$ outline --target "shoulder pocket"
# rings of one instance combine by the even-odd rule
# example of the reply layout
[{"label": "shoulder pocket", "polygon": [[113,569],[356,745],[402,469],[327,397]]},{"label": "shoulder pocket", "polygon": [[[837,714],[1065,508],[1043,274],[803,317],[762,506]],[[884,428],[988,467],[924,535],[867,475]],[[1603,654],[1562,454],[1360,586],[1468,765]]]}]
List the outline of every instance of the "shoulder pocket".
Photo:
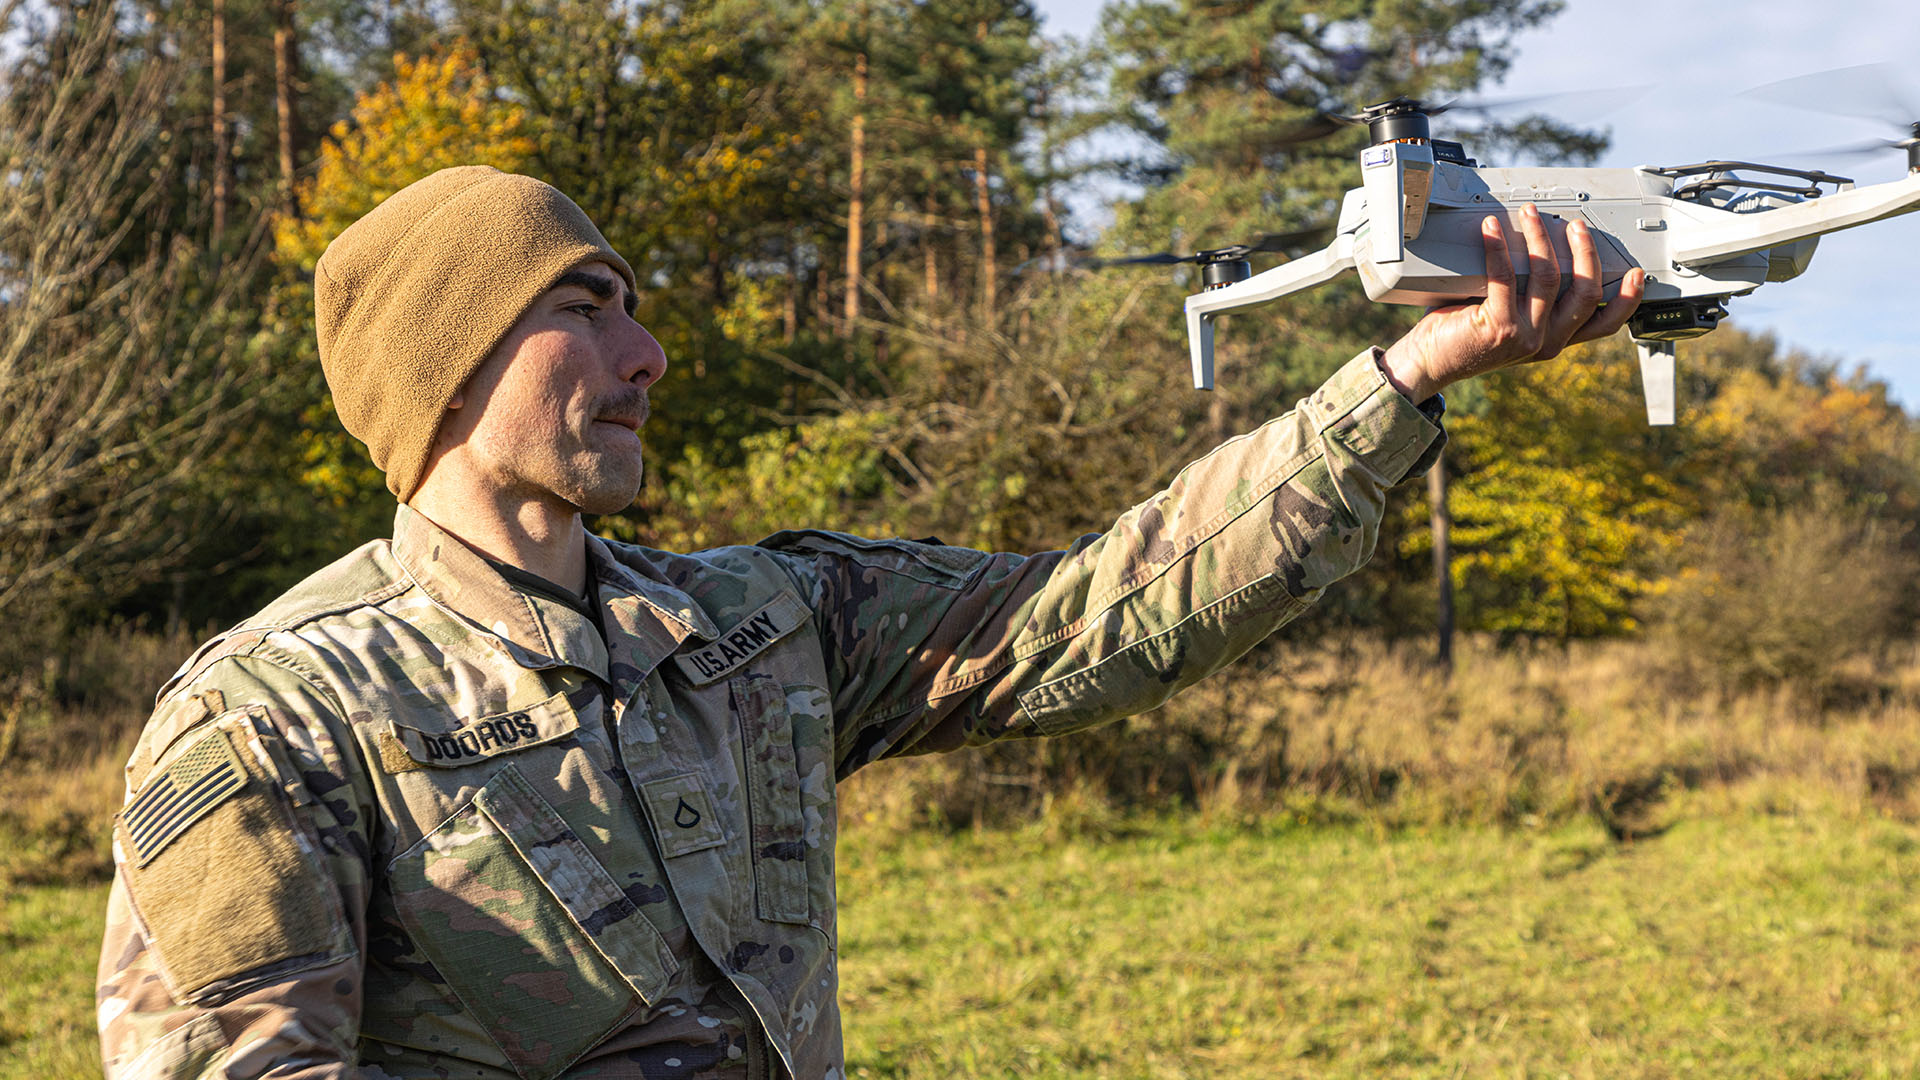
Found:
[{"label": "shoulder pocket", "polygon": [[198,1004],[213,1003],[260,984],[348,957],[353,948],[336,888],[304,823],[295,816],[287,791],[298,784],[260,710],[246,707],[212,719],[201,731],[183,734],[142,781],[114,823],[115,842],[129,894],[175,1000]]},{"label": "shoulder pocket", "polygon": [[394,860],[389,870],[395,906],[408,930],[456,994],[524,1078],[539,1080],[555,1075],[606,1036],[640,1004],[660,1001],[678,965],[661,936],[572,830],[511,764],[499,771],[459,812]]}]

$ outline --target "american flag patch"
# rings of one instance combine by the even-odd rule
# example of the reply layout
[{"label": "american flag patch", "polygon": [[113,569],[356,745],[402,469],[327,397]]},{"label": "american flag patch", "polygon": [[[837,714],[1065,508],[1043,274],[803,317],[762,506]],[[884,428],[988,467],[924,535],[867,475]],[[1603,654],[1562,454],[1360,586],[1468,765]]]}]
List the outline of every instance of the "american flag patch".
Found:
[{"label": "american flag patch", "polygon": [[189,748],[129,804],[121,818],[134,851],[135,865],[143,867],[187,828],[245,785],[246,775],[225,732],[216,731]]}]

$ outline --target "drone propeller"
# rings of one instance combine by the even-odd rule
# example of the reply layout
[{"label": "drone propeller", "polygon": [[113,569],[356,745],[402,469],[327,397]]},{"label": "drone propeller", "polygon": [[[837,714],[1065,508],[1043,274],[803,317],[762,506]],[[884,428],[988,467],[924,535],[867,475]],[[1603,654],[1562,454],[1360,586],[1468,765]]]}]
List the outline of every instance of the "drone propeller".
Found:
[{"label": "drone propeller", "polygon": [[1875,138],[1864,141],[1811,150],[1796,151],[1778,156],[1801,158],[1859,158],[1882,154],[1891,149],[1908,149],[1920,144],[1920,122],[1909,126],[1912,132],[1908,138],[1902,139]]},{"label": "drone propeller", "polygon": [[1556,93],[1515,97],[1470,100],[1457,98],[1438,102],[1430,102],[1408,96],[1401,96],[1370,106],[1357,115],[1325,114],[1330,119],[1338,123],[1353,126],[1368,126],[1382,116],[1406,113],[1418,113],[1431,117],[1450,112],[1485,113],[1503,109],[1522,107],[1567,95]]},{"label": "drone propeller", "polygon": [[1877,121],[1906,129],[1920,116],[1920,106],[1901,90],[1892,66],[1885,63],[1873,63],[1806,74],[1751,88],[1740,95],[1817,112]]},{"label": "drone propeller", "polygon": [[1901,130],[1904,138],[1880,138],[1819,150],[1794,152],[1786,157],[1863,157],[1895,149],[1905,149],[1910,170],[1920,170],[1920,108],[1900,91],[1893,68],[1883,62],[1806,74],[1753,88],[1740,95],[1812,111],[1869,120]]},{"label": "drone propeller", "polygon": [[[1209,248],[1184,257],[1170,252],[1155,252],[1146,256],[1070,256],[1055,262],[1079,269],[1107,269],[1111,267],[1167,267],[1181,263],[1195,263],[1201,265],[1239,261],[1263,252],[1284,252],[1325,242],[1332,229],[1329,225],[1314,225],[1305,229],[1293,229],[1287,233],[1268,233],[1241,244],[1228,244],[1223,248]],[[1016,268],[1016,274],[1028,264],[1048,257],[1029,259]]]},{"label": "drone propeller", "polygon": [[1089,270],[1128,265],[1168,265],[1188,263],[1203,265],[1220,262],[1243,260],[1256,253],[1282,252],[1325,240],[1330,227],[1322,225],[1285,232],[1265,234],[1251,241],[1218,248],[1200,250],[1188,255],[1180,255],[1168,252],[1108,258],[1097,257],[1078,260],[1074,264]]},{"label": "drone propeller", "polygon": [[1441,101],[1427,101],[1405,95],[1372,105],[1353,115],[1322,113],[1321,120],[1336,125],[1368,127],[1373,142],[1431,138],[1429,118],[1449,113],[1470,113],[1485,117],[1497,112],[1526,108],[1552,101],[1603,97],[1616,103],[1645,92],[1651,84],[1563,91],[1539,94],[1471,99],[1454,98]]}]

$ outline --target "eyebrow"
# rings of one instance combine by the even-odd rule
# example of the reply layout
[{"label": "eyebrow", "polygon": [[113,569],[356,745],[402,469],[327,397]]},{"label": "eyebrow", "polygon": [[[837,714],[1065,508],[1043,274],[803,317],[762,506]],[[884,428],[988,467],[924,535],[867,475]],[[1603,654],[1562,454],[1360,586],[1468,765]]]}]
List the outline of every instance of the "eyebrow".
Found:
[{"label": "eyebrow", "polygon": [[636,309],[637,298],[633,293],[623,288],[623,283],[611,277],[579,270],[574,270],[566,273],[553,283],[553,289],[571,286],[582,288],[603,302],[612,300],[616,292],[622,293],[622,301],[626,311],[631,316]]}]

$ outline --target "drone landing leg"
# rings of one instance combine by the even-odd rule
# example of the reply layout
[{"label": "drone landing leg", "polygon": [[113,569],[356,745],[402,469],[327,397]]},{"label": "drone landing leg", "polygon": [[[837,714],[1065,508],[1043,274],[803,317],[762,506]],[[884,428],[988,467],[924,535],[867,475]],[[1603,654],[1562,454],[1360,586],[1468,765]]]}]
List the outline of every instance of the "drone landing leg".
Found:
[{"label": "drone landing leg", "polygon": [[1192,371],[1195,389],[1211,391],[1214,387],[1214,329],[1213,315],[1190,309],[1186,313],[1190,346]]},{"label": "drone landing leg", "polygon": [[1670,341],[1652,341],[1635,339],[1635,344],[1639,357],[1649,425],[1671,425],[1675,423],[1675,364],[1676,344]]}]

